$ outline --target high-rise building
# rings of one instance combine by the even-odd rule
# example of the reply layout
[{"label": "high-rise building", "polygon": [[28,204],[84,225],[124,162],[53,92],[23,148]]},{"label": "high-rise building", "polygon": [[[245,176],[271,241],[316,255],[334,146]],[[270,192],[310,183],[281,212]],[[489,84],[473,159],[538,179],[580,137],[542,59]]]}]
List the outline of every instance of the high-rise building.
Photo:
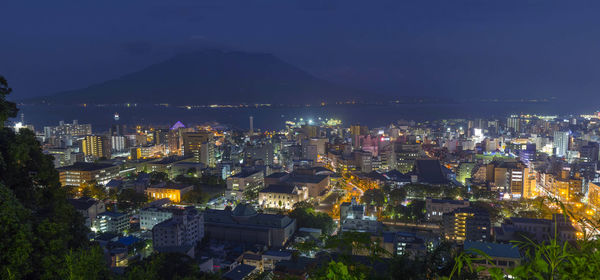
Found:
[{"label": "high-rise building", "polygon": [[514,116],[514,115],[508,118],[507,119],[507,129],[512,132],[515,133],[520,133],[521,129],[521,118],[518,116]]},{"label": "high-rise building", "polygon": [[569,145],[569,132],[563,131],[555,131],[554,134],[554,141],[555,155],[558,157],[565,157],[567,154],[568,149]]},{"label": "high-rise building", "polygon": [[107,137],[92,135],[88,135],[82,139],[80,148],[86,157],[102,158],[100,157],[110,158],[111,154],[111,148],[110,141]]},{"label": "high-rise building", "polygon": [[465,207],[463,208],[459,208],[449,213],[443,214],[443,230],[445,238],[448,240],[454,241],[458,243],[462,243],[465,241],[486,241],[490,239],[491,225],[489,213],[482,209],[471,207]]},{"label": "high-rise building", "polygon": [[[184,132],[182,136],[183,140],[183,155],[186,156],[192,155],[197,162],[202,162],[203,159],[206,161],[205,164],[209,165],[210,159],[214,158],[214,147],[208,147],[212,145],[212,134],[207,131],[202,131],[198,132]],[[203,158],[202,156],[202,153],[203,149],[205,153]],[[213,164],[214,167],[214,161]]]},{"label": "high-rise building", "polygon": [[58,126],[48,126],[44,127],[44,135],[47,139],[53,136],[81,136],[88,135],[92,134],[92,129],[91,124],[79,124],[77,120],[73,120],[72,124],[65,124],[64,121],[60,121]]},{"label": "high-rise building", "polygon": [[127,146],[127,141],[126,137],[113,135],[112,137],[111,135],[111,150],[117,152],[119,152],[125,150]]}]

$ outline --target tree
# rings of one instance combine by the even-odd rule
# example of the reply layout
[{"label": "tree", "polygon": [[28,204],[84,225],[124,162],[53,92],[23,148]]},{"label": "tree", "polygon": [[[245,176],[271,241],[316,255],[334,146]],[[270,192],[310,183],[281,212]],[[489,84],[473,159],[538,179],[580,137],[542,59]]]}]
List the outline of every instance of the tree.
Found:
[{"label": "tree", "polygon": [[11,190],[0,184],[0,197],[3,197],[0,201],[0,253],[0,279],[21,279],[33,269],[28,261],[34,247],[29,240],[33,239],[31,228],[27,221],[29,213],[17,200]]},{"label": "tree", "polygon": [[385,197],[383,193],[380,189],[369,189],[364,192],[364,193],[362,197],[362,202],[367,204],[368,205],[374,204],[374,205],[378,207],[382,207],[384,205],[385,201]]},{"label": "tree", "polygon": [[351,280],[366,279],[365,275],[361,274],[357,275],[353,275],[349,272],[348,268],[344,263],[340,262],[331,261],[328,265],[324,276],[317,277],[317,279],[321,279],[342,280]]},{"label": "tree", "polygon": [[110,272],[106,263],[102,249],[98,246],[94,246],[88,249],[80,249],[73,251],[74,250],[69,251],[65,257],[65,262],[66,266],[65,270],[61,271],[61,278],[64,279],[76,280],[99,279],[109,279]]},{"label": "tree", "polygon": [[194,189],[193,190],[186,193],[181,197],[181,200],[187,203],[191,203],[198,204],[202,203],[205,201],[205,197],[198,187],[194,187]]},{"label": "tree", "polygon": [[[16,232],[13,241],[20,245],[15,248],[19,253],[12,264],[8,262],[8,267],[23,267],[18,273],[20,278],[37,279],[55,279],[66,268],[65,257],[70,250],[81,248],[88,248],[89,244],[87,237],[89,230],[85,227],[83,218],[68,202],[67,189],[60,186],[59,173],[54,169],[52,156],[44,154],[34,133],[29,130],[21,130],[17,133],[0,125],[0,183],[12,192],[12,195],[2,196],[2,200],[8,198],[5,210],[18,209],[26,215],[0,219],[0,228]],[[4,99],[10,92],[5,79],[0,77],[0,124],[4,122],[7,117],[16,116],[16,105]],[[8,257],[12,254],[10,240],[0,239],[2,248],[6,248],[2,255],[8,252]],[[22,227],[14,229],[11,219],[17,219]],[[31,247],[21,240],[23,236],[29,236],[28,240]],[[23,256],[27,256],[27,264],[21,261]],[[16,201],[22,206],[16,206]]]},{"label": "tree", "polygon": [[334,227],[335,223],[331,217],[325,213],[317,212],[314,210],[314,206],[309,203],[303,202],[299,202],[294,205],[294,209],[290,212],[289,217],[296,219],[297,225],[298,228],[302,227],[317,228],[321,229],[324,234],[328,234],[333,232]]},{"label": "tree", "polygon": [[135,190],[131,189],[123,189],[116,199],[118,199],[118,203],[120,208],[138,208],[143,205],[143,204],[148,202],[148,198],[145,194],[136,192]]},{"label": "tree", "polygon": [[167,173],[164,172],[154,171],[150,173],[150,180],[152,184],[155,184],[168,181],[169,178]]},{"label": "tree", "polygon": [[9,118],[13,118],[17,116],[18,111],[15,103],[6,101],[6,96],[10,94],[12,90],[8,85],[6,79],[2,76],[0,76],[0,129],[4,126],[5,121]]},{"label": "tree", "polygon": [[126,271],[124,278],[133,280],[140,279],[148,280],[171,279],[197,279],[202,276],[195,261],[187,255],[176,253],[156,253],[151,256],[137,263],[130,265]]},{"label": "tree", "polygon": [[389,203],[395,206],[396,206],[402,203],[406,198],[406,190],[405,190],[402,188],[398,188],[391,190],[389,193]]}]

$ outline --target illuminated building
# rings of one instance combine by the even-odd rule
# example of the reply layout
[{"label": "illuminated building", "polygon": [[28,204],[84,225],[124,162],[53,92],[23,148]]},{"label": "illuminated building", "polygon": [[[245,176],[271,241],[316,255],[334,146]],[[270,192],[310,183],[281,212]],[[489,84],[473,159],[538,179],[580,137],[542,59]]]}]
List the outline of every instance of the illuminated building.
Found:
[{"label": "illuminated building", "polygon": [[600,186],[596,183],[592,183],[591,181],[588,185],[588,195],[587,193],[588,199],[588,203],[591,207],[597,211],[600,210]]},{"label": "illuminated building", "polygon": [[457,177],[457,181],[458,181],[464,185],[466,184],[467,180],[471,178],[473,169],[475,168],[475,163],[469,162],[464,162],[459,164],[458,172]]},{"label": "illuminated building", "polygon": [[136,159],[143,159],[150,158],[159,157],[165,154],[165,149],[164,145],[160,144],[158,145],[151,145],[139,147],[131,148],[130,153],[131,159],[135,160]]},{"label": "illuminated building", "polygon": [[489,214],[486,210],[470,207],[465,207],[463,208],[459,208],[449,213],[443,214],[442,222],[443,232],[446,239],[460,243],[462,243],[467,240],[470,241],[486,241],[490,238],[491,226]]},{"label": "illuminated building", "polygon": [[87,135],[82,139],[80,148],[86,157],[103,158],[101,157],[110,158],[111,154],[111,150],[110,141],[107,137],[91,135]]},{"label": "illuminated building", "polygon": [[193,156],[197,162],[201,162],[205,164],[210,167],[214,167],[215,165],[214,146],[212,134],[208,131],[203,131],[199,132],[185,132],[182,134],[183,144],[183,156]]},{"label": "illuminated building", "polygon": [[77,120],[73,120],[73,124],[66,124],[62,121],[60,121],[58,126],[52,127],[54,126],[48,126],[44,127],[44,135],[47,139],[53,136],[83,136],[92,134],[92,129],[91,124],[79,124]]},{"label": "illuminated building", "polygon": [[512,132],[517,134],[521,132],[521,118],[518,116],[517,116],[514,115],[508,118],[507,119],[507,129]]},{"label": "illuminated building", "polygon": [[537,187],[537,180],[536,171],[532,168],[525,168],[524,171],[523,186],[523,190],[522,197],[528,199],[534,198],[538,196],[539,194]]},{"label": "illuminated building", "polygon": [[113,179],[119,176],[120,167],[115,165],[109,164],[78,162],[75,163],[75,164],[63,167],[57,169],[59,173],[61,185],[66,186],[81,186],[82,184],[94,181],[99,184],[104,185]]},{"label": "illuminated building", "polygon": [[181,197],[186,193],[193,190],[193,186],[173,185],[168,185],[164,182],[148,187],[146,191],[147,196],[154,200],[160,199],[167,198],[176,203],[181,201]]},{"label": "illuminated building", "polygon": [[227,178],[226,182],[228,190],[235,194],[240,195],[248,188],[259,187],[263,185],[264,181],[264,176],[263,171],[245,171],[247,172],[242,172],[231,176]]},{"label": "illuminated building", "polygon": [[122,234],[125,230],[129,229],[129,217],[126,213],[122,213],[107,211],[98,215],[92,227],[96,232],[104,233],[108,232],[111,233]]},{"label": "illuminated building", "polygon": [[170,219],[173,215],[171,211],[167,208],[157,207],[148,207],[140,210],[139,214],[140,220],[140,229],[145,230],[152,230],[154,226],[166,220]]},{"label": "illuminated building", "polygon": [[117,152],[119,152],[125,150],[127,146],[127,138],[123,136],[111,136],[111,147],[112,151]]},{"label": "illuminated building", "polygon": [[554,131],[554,142],[553,146],[555,150],[555,155],[558,157],[566,157],[569,146],[569,136],[570,138],[569,132],[558,131]]},{"label": "illuminated building", "polygon": [[296,186],[292,185],[288,185],[272,184],[263,189],[259,191],[258,197],[258,201],[259,205],[263,208],[274,208],[285,209],[287,210],[292,209],[295,203],[307,200],[308,198],[308,189],[305,187]]}]

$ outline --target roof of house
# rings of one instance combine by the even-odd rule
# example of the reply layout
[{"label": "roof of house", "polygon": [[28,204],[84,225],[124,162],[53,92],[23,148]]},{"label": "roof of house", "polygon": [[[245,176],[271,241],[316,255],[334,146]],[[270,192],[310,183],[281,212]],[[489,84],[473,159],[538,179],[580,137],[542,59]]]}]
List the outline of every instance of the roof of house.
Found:
[{"label": "roof of house", "polygon": [[270,250],[263,253],[263,257],[266,256],[284,257],[290,257],[292,256],[292,252],[288,251],[280,251]]},{"label": "roof of house", "polygon": [[316,184],[321,182],[326,179],[329,175],[306,175],[292,174],[288,180],[289,182],[302,183],[311,183]]},{"label": "roof of house", "polygon": [[82,198],[74,199],[68,199],[69,203],[77,210],[86,211],[91,207],[97,203],[98,203],[98,200],[92,198],[86,197],[80,197]]},{"label": "roof of house", "polygon": [[257,268],[254,266],[242,264],[235,267],[235,268],[228,272],[223,275],[222,274],[223,279],[237,280],[241,280],[248,276],[251,273]]},{"label": "roof of house", "polygon": [[57,170],[62,171],[92,171],[104,169],[116,166],[112,164],[101,163],[81,162],[75,162],[73,165],[57,168]]},{"label": "roof of house", "polygon": [[[205,224],[223,224],[241,226],[248,226],[267,229],[268,228],[284,228],[294,221],[294,220],[285,215],[267,214],[258,214],[252,209],[245,207],[238,210],[239,204],[234,211],[210,209],[205,210],[204,215]],[[237,211],[237,213],[233,213]]]},{"label": "roof of house", "polygon": [[[469,241],[465,241],[464,246],[464,250],[466,251],[474,249],[481,251],[491,257],[507,258],[517,259],[521,258],[521,256],[518,249],[515,245],[484,242]],[[476,251],[471,251],[475,254],[479,254]]]},{"label": "roof of house", "polygon": [[259,191],[261,193],[277,193],[292,194],[295,188],[296,187],[292,185],[278,184],[272,184]]},{"label": "roof of house", "polygon": [[441,166],[440,161],[435,159],[421,159],[415,161],[415,165],[414,169],[416,174],[418,177],[418,181],[423,183],[436,184],[443,184],[448,183],[447,179],[444,175]]},{"label": "roof of house", "polygon": [[232,213],[233,216],[252,216],[257,214],[257,213],[253,206],[249,204],[243,203],[239,203],[235,208]]},{"label": "roof of house", "polygon": [[266,177],[267,178],[281,178],[286,176],[290,174],[286,172],[276,172],[274,173],[273,173]]},{"label": "roof of house", "polygon": [[118,218],[127,215],[126,213],[115,212],[111,211],[107,211],[100,214],[98,215],[101,216],[108,216],[114,218]]}]

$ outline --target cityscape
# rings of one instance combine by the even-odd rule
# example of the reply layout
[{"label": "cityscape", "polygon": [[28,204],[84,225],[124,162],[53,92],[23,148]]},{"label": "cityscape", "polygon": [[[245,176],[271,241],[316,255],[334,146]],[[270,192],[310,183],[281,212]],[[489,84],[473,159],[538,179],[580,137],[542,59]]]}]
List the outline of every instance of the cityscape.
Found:
[{"label": "cityscape", "polygon": [[[452,58],[452,48],[463,43],[445,36],[448,29],[459,37],[470,34],[474,43],[500,55],[502,51],[471,27],[481,21],[482,29],[510,34],[503,44],[526,42],[523,48],[547,41],[539,37],[524,40],[509,22],[525,15],[540,15],[543,21],[562,11],[563,4],[546,3],[541,11],[529,4],[460,2],[459,7],[443,5],[433,8],[423,4],[384,7],[393,24],[374,15],[350,32],[340,26],[354,21],[345,17],[347,7],[364,8],[367,14],[380,4],[307,0],[275,17],[290,16],[280,27],[264,27],[260,18],[247,23],[257,37],[255,43],[235,44],[239,50],[215,44],[148,51],[145,44],[128,46],[144,63],[131,59],[126,73],[107,71],[110,75],[88,80],[76,73],[89,68],[63,65],[64,73],[54,72],[42,65],[39,71],[59,81],[78,80],[60,87],[41,90],[35,83],[35,71],[0,66],[0,279],[268,279],[600,279],[600,108],[593,78],[571,82],[586,84],[585,90],[573,85],[574,94],[564,92],[564,80],[547,78],[545,86],[534,85],[550,71],[542,62],[529,76],[505,74],[506,85],[493,84],[489,77],[478,77],[490,83],[488,92],[467,83],[495,67],[504,68],[499,59],[493,67],[476,70],[472,60],[454,63],[456,70],[444,72],[445,63],[418,55],[430,39],[455,45],[433,51]],[[361,56],[359,39],[385,44],[398,43],[377,32],[381,26],[410,26],[425,22],[429,32],[411,40],[422,42],[406,51],[423,59],[423,69],[415,68],[391,80],[423,79],[421,88],[385,80],[390,68],[349,64],[330,73],[315,66],[336,61],[297,50],[305,45],[284,35],[280,45],[264,38],[260,30],[290,29],[323,44],[348,43],[349,57],[340,50],[339,59],[378,60],[380,53]],[[249,9],[267,18],[287,4],[250,3],[200,1],[201,6],[161,6],[150,15],[172,22],[168,27],[148,21],[160,37],[171,32],[194,31],[198,22],[222,22],[207,15],[217,14],[237,15]],[[310,19],[297,17],[311,14],[318,23],[329,16],[352,40],[330,41],[312,29]],[[590,6],[568,6],[572,14],[565,19],[565,30],[575,30],[580,18],[595,20]],[[93,17],[112,6],[84,4],[67,12],[68,18]],[[121,38],[123,31],[100,26],[101,31],[90,31],[95,38]],[[427,8],[427,14],[409,19],[395,19],[402,9],[418,11]],[[439,73],[457,80],[416,74],[421,70],[440,67]],[[523,32],[542,33],[551,27],[527,24]],[[76,26],[64,30],[78,40],[85,39]],[[118,21],[128,28],[135,26],[136,15]],[[39,38],[42,34],[16,28],[14,33]],[[232,31],[226,25],[202,27],[213,31]],[[438,14],[437,9],[456,11],[456,18]],[[538,50],[506,59],[524,59]],[[258,41],[282,50],[257,47]],[[470,52],[473,60],[489,58]],[[246,31],[230,35],[247,39]],[[192,15],[201,11],[207,14],[198,19]],[[241,24],[248,15],[232,20]],[[447,24],[447,30],[431,27]]]}]

